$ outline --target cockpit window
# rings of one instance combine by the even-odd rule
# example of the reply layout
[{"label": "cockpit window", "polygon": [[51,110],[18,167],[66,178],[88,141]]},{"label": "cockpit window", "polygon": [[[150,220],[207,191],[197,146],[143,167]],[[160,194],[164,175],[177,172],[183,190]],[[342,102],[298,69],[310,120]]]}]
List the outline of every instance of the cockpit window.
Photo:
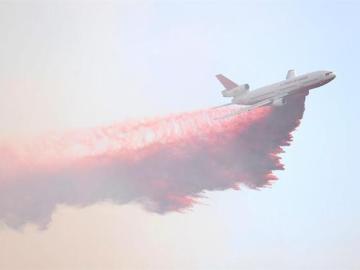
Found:
[{"label": "cockpit window", "polygon": [[328,72],[324,74],[327,76],[329,75],[333,72]]}]

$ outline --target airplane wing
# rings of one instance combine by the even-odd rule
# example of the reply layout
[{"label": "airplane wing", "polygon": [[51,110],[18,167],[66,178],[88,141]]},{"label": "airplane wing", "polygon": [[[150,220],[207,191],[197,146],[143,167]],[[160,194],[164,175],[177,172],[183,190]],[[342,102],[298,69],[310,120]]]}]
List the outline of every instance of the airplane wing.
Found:
[{"label": "airplane wing", "polygon": [[249,106],[245,106],[231,113],[221,117],[215,119],[217,119],[217,120],[226,118],[235,116],[236,115],[253,110],[259,107],[261,107],[272,103],[273,101],[270,99],[268,99]]},{"label": "airplane wing", "polygon": [[232,103],[229,103],[217,106],[213,107],[212,108],[212,109],[216,109],[228,106],[235,105],[237,104],[230,102]]}]

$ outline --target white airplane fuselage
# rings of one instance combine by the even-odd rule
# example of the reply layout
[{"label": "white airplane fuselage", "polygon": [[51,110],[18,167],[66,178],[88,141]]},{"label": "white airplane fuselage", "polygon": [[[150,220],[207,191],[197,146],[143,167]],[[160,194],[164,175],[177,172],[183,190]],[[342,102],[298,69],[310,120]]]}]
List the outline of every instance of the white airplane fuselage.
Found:
[{"label": "white airplane fuselage", "polygon": [[329,71],[317,71],[298,76],[295,76],[271,85],[252,90],[237,96],[233,96],[232,102],[233,104],[246,105],[250,105],[258,104],[264,101],[268,101],[267,104],[272,105],[279,106],[285,104],[284,97],[298,93],[304,91],[319,87],[333,80],[336,76],[333,72]]}]

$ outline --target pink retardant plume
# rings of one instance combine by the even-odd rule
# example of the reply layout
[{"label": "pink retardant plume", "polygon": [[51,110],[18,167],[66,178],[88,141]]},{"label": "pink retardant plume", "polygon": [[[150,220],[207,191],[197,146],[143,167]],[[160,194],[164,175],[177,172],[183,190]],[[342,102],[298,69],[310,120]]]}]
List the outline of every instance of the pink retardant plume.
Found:
[{"label": "pink retardant plume", "polygon": [[181,211],[193,206],[207,191],[237,189],[242,184],[254,189],[270,186],[276,178],[272,171],[284,169],[279,156],[283,151],[282,147],[290,144],[292,131],[298,126],[303,115],[305,96],[293,96],[284,107],[265,107],[222,120],[216,119],[237,108],[225,108],[214,110],[204,110],[167,116],[154,119],[116,124],[111,126],[71,132],[61,135],[49,135],[30,142],[15,145],[3,144],[0,148],[0,221],[16,229],[27,223],[35,223],[43,227],[47,225],[56,206],[62,204],[77,206],[85,206],[104,201],[110,201],[116,204],[135,202],[142,204],[147,210],[162,213],[173,211]]}]

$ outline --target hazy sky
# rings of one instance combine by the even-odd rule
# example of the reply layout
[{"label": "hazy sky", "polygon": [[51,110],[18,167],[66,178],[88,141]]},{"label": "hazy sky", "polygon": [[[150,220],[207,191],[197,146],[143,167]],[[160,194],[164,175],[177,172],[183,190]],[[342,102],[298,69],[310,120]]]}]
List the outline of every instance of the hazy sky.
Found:
[{"label": "hazy sky", "polygon": [[337,78],[329,84],[311,92],[307,98],[305,114],[301,125],[294,133],[294,141],[282,156],[286,171],[278,172],[279,180],[269,189],[213,192],[192,210],[184,214],[175,213],[160,215],[147,212],[137,205],[116,206],[105,203],[81,209],[59,206],[48,229],[40,232],[31,224],[22,231],[14,231],[4,226],[0,228],[0,269],[40,269],[85,269],[340,269],[359,269],[360,229],[358,158],[360,147],[358,72],[360,37],[358,29],[360,6],[357,1],[260,1],[119,1],[115,2],[49,1],[0,1],[0,139],[14,141],[51,130],[60,131],[71,128],[101,125],[132,118],[193,110],[217,105],[225,102],[220,96],[221,87],[213,76],[221,72],[240,83],[249,83],[252,88],[283,79],[288,69],[294,68],[300,73],[326,68],[336,72]]}]

